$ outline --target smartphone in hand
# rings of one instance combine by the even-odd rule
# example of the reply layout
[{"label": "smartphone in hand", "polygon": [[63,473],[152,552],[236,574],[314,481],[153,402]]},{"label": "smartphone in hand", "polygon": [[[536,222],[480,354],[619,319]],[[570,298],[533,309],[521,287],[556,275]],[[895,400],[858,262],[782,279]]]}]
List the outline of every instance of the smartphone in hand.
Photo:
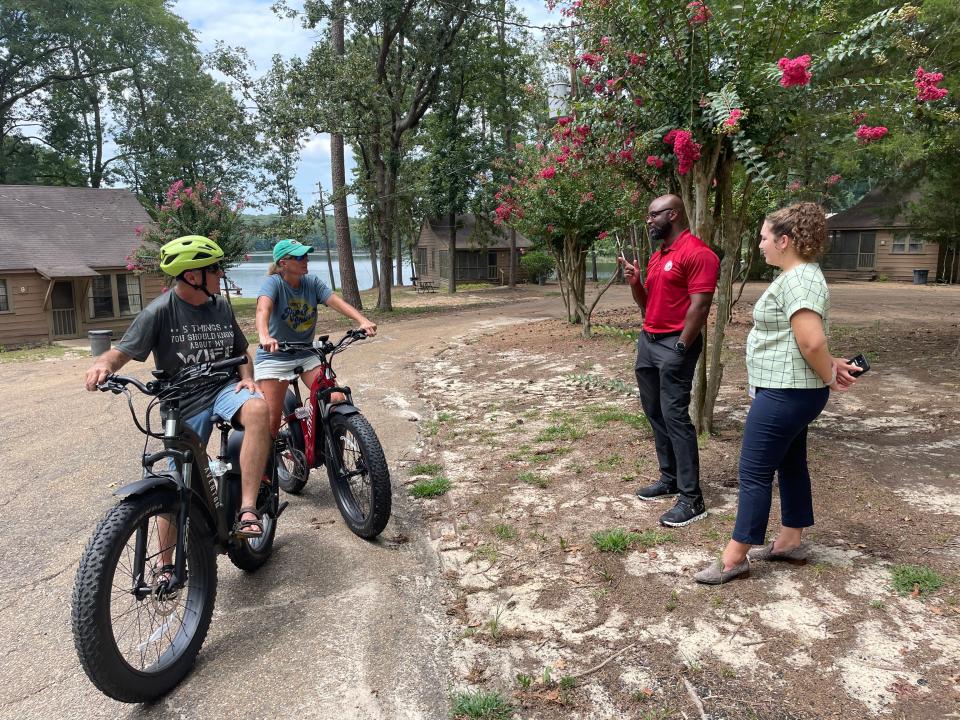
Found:
[{"label": "smartphone in hand", "polygon": [[862,353],[847,361],[850,364],[856,365],[861,370],[854,372],[850,372],[851,377],[859,377],[871,369],[870,363]]}]

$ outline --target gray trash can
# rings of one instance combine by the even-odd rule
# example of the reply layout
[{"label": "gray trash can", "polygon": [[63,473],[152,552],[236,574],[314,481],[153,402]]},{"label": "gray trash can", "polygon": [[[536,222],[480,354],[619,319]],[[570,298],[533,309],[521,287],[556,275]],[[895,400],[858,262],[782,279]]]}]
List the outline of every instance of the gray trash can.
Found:
[{"label": "gray trash can", "polygon": [[109,350],[111,347],[112,334],[110,330],[89,330],[88,334],[90,345],[91,356],[98,356]]},{"label": "gray trash can", "polygon": [[913,269],[913,284],[927,284],[929,269]]}]

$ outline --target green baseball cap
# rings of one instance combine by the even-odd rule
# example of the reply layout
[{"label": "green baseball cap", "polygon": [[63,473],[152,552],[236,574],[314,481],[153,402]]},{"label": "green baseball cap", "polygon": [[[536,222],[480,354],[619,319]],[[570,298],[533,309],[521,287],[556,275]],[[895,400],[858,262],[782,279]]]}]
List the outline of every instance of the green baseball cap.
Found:
[{"label": "green baseball cap", "polygon": [[293,239],[284,239],[277,242],[273,249],[273,258],[275,263],[287,256],[300,257],[313,251],[315,249],[311,246],[305,245],[298,241]]}]

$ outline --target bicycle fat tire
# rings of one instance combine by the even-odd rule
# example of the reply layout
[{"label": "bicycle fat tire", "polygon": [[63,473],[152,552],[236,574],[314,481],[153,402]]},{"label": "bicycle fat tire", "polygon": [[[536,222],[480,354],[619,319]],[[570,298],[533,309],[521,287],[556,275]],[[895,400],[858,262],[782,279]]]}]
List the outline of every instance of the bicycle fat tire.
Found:
[{"label": "bicycle fat tire", "polygon": [[[289,449],[277,455],[277,474],[280,488],[289,494],[297,495],[302,491],[309,478],[310,469],[306,465],[303,431],[298,422],[289,422],[281,428],[280,433],[285,439]],[[296,459],[290,455],[291,451],[299,455]]]},{"label": "bicycle fat tire", "polygon": [[[380,534],[390,519],[392,505],[391,486],[389,471],[382,447],[373,428],[361,414],[343,415],[333,414],[330,423],[336,457],[349,473],[361,463],[365,472],[358,481],[338,480],[329,457],[326,465],[328,476],[337,505],[349,529],[359,536],[370,540]],[[357,485],[362,489],[367,497],[357,497]]]},{"label": "bicycle fat tire", "polygon": [[[72,596],[72,627],[75,645],[81,665],[93,684],[106,695],[118,701],[131,703],[152,701],[164,695],[178,684],[191,668],[208,632],[214,607],[217,587],[216,561],[210,528],[199,510],[194,508],[190,517],[186,564],[189,584],[179,592],[186,592],[187,605],[191,605],[190,628],[185,621],[174,635],[169,650],[155,666],[156,670],[134,668],[124,657],[117,644],[111,614],[111,591],[120,587],[129,586],[131,581],[118,566],[127,544],[145,522],[149,528],[150,518],[161,514],[176,516],[178,504],[176,493],[166,489],[156,489],[144,494],[126,497],[106,513],[86,546],[78,568]],[[152,603],[149,597],[139,602]],[[168,615],[162,626],[167,626]]]}]

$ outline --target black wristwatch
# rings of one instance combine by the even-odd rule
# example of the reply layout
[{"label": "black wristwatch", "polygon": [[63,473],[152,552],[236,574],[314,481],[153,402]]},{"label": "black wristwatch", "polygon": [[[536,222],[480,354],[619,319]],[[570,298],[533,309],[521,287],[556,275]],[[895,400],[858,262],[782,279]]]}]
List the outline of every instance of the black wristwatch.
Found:
[{"label": "black wristwatch", "polygon": [[687,348],[686,344],[682,340],[678,340],[675,344],[674,348],[677,353],[682,356],[685,355]]}]

